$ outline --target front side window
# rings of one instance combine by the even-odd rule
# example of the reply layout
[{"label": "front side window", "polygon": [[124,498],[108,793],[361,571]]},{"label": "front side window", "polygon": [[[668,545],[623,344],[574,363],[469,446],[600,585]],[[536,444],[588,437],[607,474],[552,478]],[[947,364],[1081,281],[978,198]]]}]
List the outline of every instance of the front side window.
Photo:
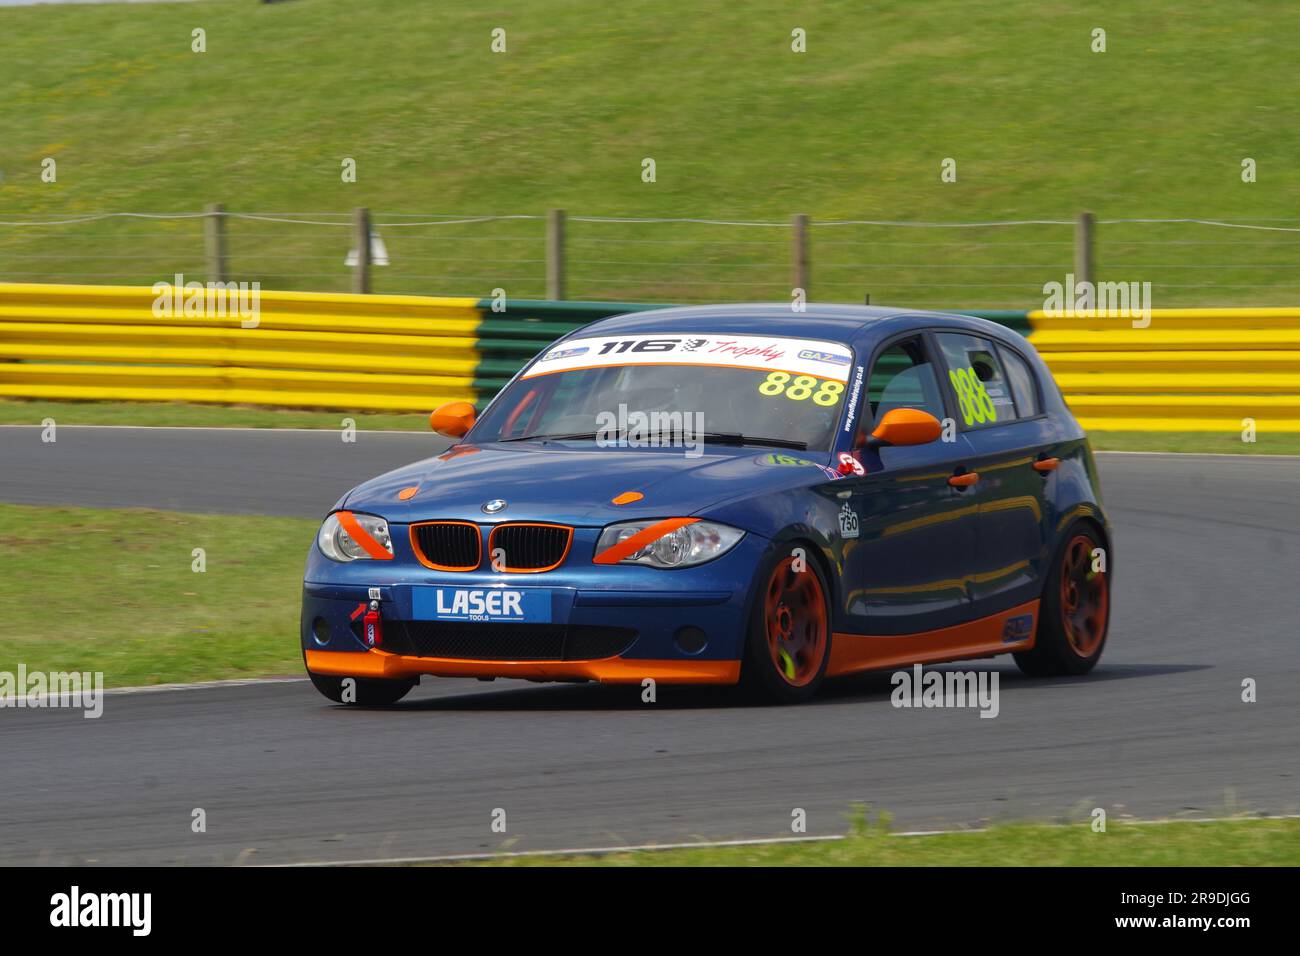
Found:
[{"label": "front side window", "polygon": [[762,445],[828,451],[844,406],[847,380],[853,360],[851,349],[840,343],[752,335],[633,333],[562,341],[536,359],[495,402],[465,440],[478,442],[544,439],[579,441],[620,434],[635,427],[653,436],[680,428],[703,432],[703,441]]},{"label": "front side window", "polygon": [[868,400],[870,404],[870,416],[864,416],[864,427],[868,420],[877,424],[888,411],[897,408],[912,408],[925,411],[941,421],[945,416],[943,401],[934,366],[929,360],[922,338],[918,336],[889,345],[877,356],[868,381]]},{"label": "front side window", "polygon": [[1016,420],[1017,414],[1011,390],[993,342],[976,336],[956,333],[938,333],[936,337],[947,368],[947,384],[956,400],[959,418],[968,428]]}]

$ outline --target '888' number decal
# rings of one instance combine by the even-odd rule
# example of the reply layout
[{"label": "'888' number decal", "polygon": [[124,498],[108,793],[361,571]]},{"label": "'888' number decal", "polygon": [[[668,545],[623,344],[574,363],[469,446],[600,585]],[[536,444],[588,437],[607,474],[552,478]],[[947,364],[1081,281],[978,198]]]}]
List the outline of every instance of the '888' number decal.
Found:
[{"label": "'888' number decal", "polygon": [[990,423],[997,420],[996,408],[984,385],[971,367],[949,371],[950,380],[958,398],[961,414],[966,425]]},{"label": "'888' number decal", "polygon": [[758,388],[759,393],[768,397],[783,395],[790,400],[801,401],[811,397],[813,402],[820,406],[832,406],[837,404],[845,386],[842,382],[831,380],[820,380],[813,376],[806,375],[792,376],[785,372],[775,371],[770,373]]}]

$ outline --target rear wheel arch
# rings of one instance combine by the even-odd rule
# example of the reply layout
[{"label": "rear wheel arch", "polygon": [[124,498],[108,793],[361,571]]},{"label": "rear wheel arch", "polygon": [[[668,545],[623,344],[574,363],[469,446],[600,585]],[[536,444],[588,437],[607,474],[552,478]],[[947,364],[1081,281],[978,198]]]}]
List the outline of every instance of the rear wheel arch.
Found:
[{"label": "rear wheel arch", "polygon": [[1085,525],[1095,532],[1100,540],[1104,552],[1107,572],[1112,570],[1113,556],[1111,537],[1105,524],[1095,506],[1089,506],[1087,511],[1076,511],[1073,515],[1060,523],[1058,531],[1051,542],[1049,560],[1056,555],[1060,548],[1079,525]]},{"label": "rear wheel arch", "polygon": [[[1090,672],[1105,649],[1109,632],[1111,601],[1111,569],[1109,557],[1109,538],[1102,524],[1090,515],[1075,515],[1063,524],[1044,578],[1034,644],[1031,649],[1014,653],[1016,664],[1029,676],[1078,676]],[[1107,555],[1103,569],[1088,570],[1089,555],[1069,556],[1083,539],[1100,546]]]}]

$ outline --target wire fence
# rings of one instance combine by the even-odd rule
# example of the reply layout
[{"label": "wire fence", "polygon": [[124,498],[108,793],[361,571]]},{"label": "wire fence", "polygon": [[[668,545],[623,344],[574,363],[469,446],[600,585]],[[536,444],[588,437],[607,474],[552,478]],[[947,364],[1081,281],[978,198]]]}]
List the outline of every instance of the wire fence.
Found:
[{"label": "wire fence", "polygon": [[[789,299],[797,286],[817,301],[873,303],[922,307],[1034,308],[1044,303],[1044,283],[1065,281],[1067,273],[1091,281],[1150,282],[1153,307],[1288,305],[1300,298],[1300,220],[1142,219],[1054,219],[959,222],[853,220],[740,220],[567,215],[556,230],[556,213],[480,216],[369,212],[369,292],[396,293],[522,298],[693,303]],[[0,215],[0,281],[147,285],[173,279],[256,281],[268,289],[343,291],[356,287],[360,266],[346,264],[360,244],[357,211],[313,213],[208,212],[110,213],[51,217]]]}]

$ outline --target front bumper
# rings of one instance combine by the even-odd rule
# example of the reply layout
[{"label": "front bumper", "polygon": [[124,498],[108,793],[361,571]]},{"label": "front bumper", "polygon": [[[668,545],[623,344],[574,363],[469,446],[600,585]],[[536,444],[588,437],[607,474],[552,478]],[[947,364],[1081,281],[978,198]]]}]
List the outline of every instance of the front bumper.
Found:
[{"label": "front bumper", "polygon": [[[514,677],[535,680],[592,680],[613,683],[637,683],[649,677],[657,682],[725,684],[738,681],[753,577],[769,542],[750,533],[723,557],[697,567],[671,571],[628,565],[598,566],[589,560],[594,541],[583,543],[584,529],[577,530],[572,551],[561,568],[538,574],[499,573],[488,570],[463,573],[434,572],[403,554],[399,544],[393,561],[330,562],[312,549],[302,598],[301,643],[309,672],[328,675],[404,679],[422,675],[472,677]],[[415,620],[413,590],[431,585],[447,588],[537,588],[550,592],[552,615],[542,640],[533,648],[526,625],[497,623],[488,625],[460,624],[451,643],[423,639],[443,624]],[[373,649],[362,643],[360,621],[373,589],[378,589],[385,642]],[[617,653],[605,654],[591,636],[615,631],[632,636],[618,642]],[[481,651],[475,645],[476,627],[483,638]],[[394,533],[395,542],[404,542],[404,530]],[[438,653],[449,645],[456,653]]]}]

